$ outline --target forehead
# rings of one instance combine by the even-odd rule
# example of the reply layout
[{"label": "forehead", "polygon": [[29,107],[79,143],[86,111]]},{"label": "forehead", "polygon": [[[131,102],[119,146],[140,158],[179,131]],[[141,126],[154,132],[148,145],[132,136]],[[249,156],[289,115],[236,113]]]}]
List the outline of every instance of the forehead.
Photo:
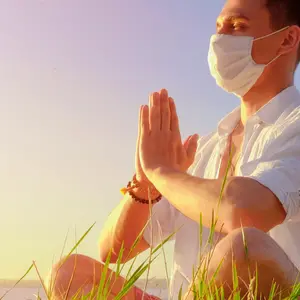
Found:
[{"label": "forehead", "polygon": [[251,20],[255,19],[259,19],[267,17],[267,10],[265,6],[265,1],[267,0],[227,0],[219,16],[219,18],[235,17],[244,17],[247,19]]}]

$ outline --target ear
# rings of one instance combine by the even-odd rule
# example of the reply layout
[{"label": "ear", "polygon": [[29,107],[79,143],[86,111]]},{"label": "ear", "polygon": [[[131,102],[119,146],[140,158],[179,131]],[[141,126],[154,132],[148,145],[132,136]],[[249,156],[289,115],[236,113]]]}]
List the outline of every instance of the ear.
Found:
[{"label": "ear", "polygon": [[281,53],[278,53],[282,55],[287,54],[293,52],[297,52],[299,47],[300,39],[300,27],[296,25],[291,25],[287,30],[285,38],[283,41],[279,52]]}]

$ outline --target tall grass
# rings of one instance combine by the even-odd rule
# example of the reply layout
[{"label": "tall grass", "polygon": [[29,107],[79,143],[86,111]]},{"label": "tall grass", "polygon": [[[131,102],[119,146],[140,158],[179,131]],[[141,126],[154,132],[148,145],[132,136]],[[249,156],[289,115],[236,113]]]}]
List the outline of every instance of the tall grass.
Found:
[{"label": "tall grass", "polygon": [[[224,287],[216,284],[215,280],[222,264],[222,260],[211,279],[207,279],[207,271],[216,243],[213,243],[214,229],[216,222],[213,217],[210,238],[205,246],[209,248],[208,255],[199,256],[200,263],[198,268],[194,273],[193,279],[191,283],[189,291],[180,291],[177,299],[191,299],[196,300],[200,299],[219,300],[240,300],[244,299],[249,300],[254,300],[263,299],[258,293],[258,272],[250,279],[250,283],[247,296],[242,297],[240,293],[238,270],[234,262],[232,264],[232,276],[233,288],[232,293],[229,298],[225,298]],[[146,274],[154,260],[163,252],[163,247],[172,237],[175,233],[165,239],[156,247],[151,249],[149,256],[136,268],[133,271],[134,259],[130,262],[129,269],[125,277],[125,282],[121,290],[113,299],[118,300],[122,299],[135,285],[142,275]],[[109,272],[110,260],[110,255],[108,255],[102,271],[100,282],[95,282],[90,292],[83,296],[79,296],[80,288],[78,294],[70,298],[73,300],[106,300],[112,291],[112,287],[114,283],[112,279],[112,272]],[[48,300],[53,300],[52,288],[55,281],[55,277],[48,282],[48,289],[40,274],[37,266],[34,261],[25,273],[16,283],[13,287],[0,297],[0,300],[5,298],[9,293],[13,289],[27,276],[29,272],[35,269],[39,278],[44,291]],[[284,298],[280,296],[280,292],[278,289],[278,285],[274,282],[271,287],[268,300],[282,299],[296,300],[300,295],[300,283],[295,283],[289,296]],[[81,237],[75,245],[61,261],[61,266],[65,262],[81,243],[94,226],[94,223]],[[121,264],[124,247],[122,246],[115,267],[114,272],[116,276],[120,276],[125,264]],[[142,234],[142,232],[137,238],[132,247],[128,255],[128,257],[133,250]],[[68,291],[59,299],[69,299]],[[246,237],[244,240],[245,254],[248,251]],[[202,232],[202,223],[200,218],[200,232]],[[72,283],[72,275],[68,286],[70,287]],[[163,257],[166,267],[166,260],[164,254]],[[39,295],[36,295],[37,300],[41,299]],[[202,238],[199,242],[202,243]],[[76,267],[75,263],[74,272]]]},{"label": "tall grass", "polygon": [[[216,215],[212,212],[212,219],[208,241],[203,245],[202,233],[203,233],[202,215],[200,213],[199,224],[199,236],[200,250],[198,259],[199,265],[197,270],[193,270],[193,276],[188,291],[179,290],[178,300],[203,300],[255,300],[264,299],[259,295],[258,280],[259,275],[257,268],[254,276],[249,272],[249,284],[246,296],[241,296],[240,282],[238,274],[238,270],[234,261],[232,261],[232,292],[229,298],[225,299],[225,288],[216,284],[216,279],[222,265],[223,261],[220,262],[212,277],[208,278],[207,273],[217,242],[214,237],[216,225],[218,221],[218,210],[222,197],[228,175],[232,157],[230,156],[228,165],[220,193],[219,202],[216,211]],[[116,278],[121,275],[125,264],[122,264],[125,247],[122,244],[115,267],[114,273],[109,270],[111,254],[109,254],[103,267],[100,282],[94,282],[89,293],[85,295],[80,295],[80,286],[77,295],[73,296],[71,300],[106,300],[112,293],[112,288],[116,281],[111,278]],[[134,269],[136,258],[131,261],[128,269],[122,289],[115,295],[113,299],[118,300],[122,299],[135,285],[142,275],[146,274],[146,284],[144,288],[144,293],[146,288],[149,277],[149,270],[151,265],[161,253],[165,263],[166,277],[168,273],[166,259],[164,251],[164,246],[172,237],[177,232],[175,232],[160,242],[156,248],[150,248],[150,254],[138,267]],[[17,281],[15,285],[2,296],[0,300],[4,299],[28,274],[33,269],[35,269],[48,300],[59,300],[53,298],[53,287],[57,277],[51,277],[49,282],[45,283],[41,276],[37,266],[34,261],[23,276]],[[296,282],[292,288],[289,296],[283,298],[276,282],[273,282],[267,300],[296,300],[300,295],[300,282]],[[61,257],[61,267],[78,247],[95,225],[94,223],[80,238],[64,258]],[[76,264],[75,262],[73,273],[70,279],[69,286],[66,292],[58,299],[61,300],[69,299],[69,291],[72,284],[73,276],[76,269]],[[143,235],[144,228],[136,239],[128,254],[128,258]],[[248,256],[248,247],[245,235],[243,233],[243,240],[245,255]],[[152,221],[151,216],[149,221],[151,226]],[[36,299],[42,299],[37,294]],[[151,211],[151,204],[149,208]]]}]

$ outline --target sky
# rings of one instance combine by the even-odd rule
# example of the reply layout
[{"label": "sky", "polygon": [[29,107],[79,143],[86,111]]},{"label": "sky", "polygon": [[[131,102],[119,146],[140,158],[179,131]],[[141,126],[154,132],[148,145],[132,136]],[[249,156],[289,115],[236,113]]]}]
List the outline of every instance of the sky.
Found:
[{"label": "sky", "polygon": [[[134,172],[134,156],[139,106],[147,103],[149,94],[166,87],[177,104],[183,138],[193,133],[206,134],[215,129],[219,120],[239,104],[239,100],[218,88],[208,70],[207,55],[209,40],[215,29],[215,20],[224,3],[223,0],[206,1],[192,0],[187,1],[175,0],[106,0],[2,0],[0,7],[0,135],[1,139],[0,156],[0,202],[1,206],[0,229],[1,244],[0,251],[0,278],[12,279],[21,277],[34,259],[43,277],[47,273],[53,261],[59,257],[67,234],[66,253],[75,242],[95,221],[95,226],[77,251],[98,259],[97,242],[106,217],[121,199],[120,189],[130,180]],[[161,277],[166,274],[159,259],[152,268],[151,276]],[[172,250],[171,244],[166,251],[170,262]],[[36,272],[31,272],[27,278],[36,279]],[[300,77],[297,73],[296,84],[300,85]]]}]

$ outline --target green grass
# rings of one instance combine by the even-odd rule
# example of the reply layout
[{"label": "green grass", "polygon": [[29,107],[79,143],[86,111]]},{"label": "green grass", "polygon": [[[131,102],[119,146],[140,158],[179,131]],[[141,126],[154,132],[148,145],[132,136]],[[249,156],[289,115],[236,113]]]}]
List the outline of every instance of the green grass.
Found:
[{"label": "green grass", "polygon": [[[247,295],[242,297],[240,293],[238,271],[233,261],[232,266],[232,276],[233,288],[232,293],[228,299],[225,298],[224,286],[217,286],[215,279],[222,264],[222,260],[214,275],[209,280],[207,277],[207,271],[212,254],[215,246],[212,241],[213,239],[215,222],[213,217],[210,238],[205,246],[209,248],[209,254],[205,256],[199,256],[200,261],[199,268],[195,270],[189,293],[190,297],[187,299],[228,300],[242,300],[240,299],[250,300],[263,299],[258,294],[258,272],[251,278]],[[172,235],[161,242],[156,248],[152,248],[148,257],[136,269],[132,268],[135,262],[135,258],[129,262],[129,270],[125,276],[126,282],[120,292],[116,295],[114,295],[114,299],[118,300],[122,299],[141,277],[146,274],[148,279],[148,272],[150,267],[154,260],[161,254],[165,262],[163,246],[171,239]],[[82,296],[75,295],[71,300],[106,300],[111,292],[111,287],[114,283],[109,273],[109,266],[110,256],[109,254],[104,265],[100,282],[96,283],[89,294]],[[25,273],[16,283],[12,289],[5,293],[0,299],[4,299],[13,288],[17,287],[18,283],[24,279],[30,271],[35,270],[41,282],[41,284],[49,300],[53,300],[51,289],[56,278],[49,284],[50,289],[46,291],[46,286],[40,274],[37,266],[34,261]],[[277,284],[274,282],[269,292],[268,300],[277,299],[288,300],[297,299],[300,295],[300,283],[295,284],[289,296],[284,298],[280,297]],[[87,235],[93,229],[93,224],[83,235],[65,257],[62,261],[62,263],[74,252]],[[121,263],[124,248],[122,246],[114,271],[117,276],[121,274],[124,267]],[[177,299],[183,299],[187,291],[181,290]],[[244,241],[245,254],[248,254],[247,242],[245,236]],[[200,218],[200,233],[202,225],[201,218]],[[71,277],[69,286],[73,283]],[[133,246],[134,247],[137,243],[139,236]],[[66,295],[61,299],[66,299]],[[35,298],[40,299],[38,295]],[[202,238],[199,242],[202,243]]]},{"label": "green grass", "polygon": [[[269,294],[267,298],[263,298],[259,295],[258,282],[259,275],[257,269],[253,276],[249,269],[249,285],[247,289],[247,294],[243,296],[241,294],[240,282],[237,268],[234,261],[232,261],[232,289],[230,297],[225,299],[225,287],[216,283],[217,276],[222,266],[223,261],[221,260],[212,277],[208,278],[207,273],[210,262],[215,249],[216,244],[214,241],[215,228],[216,228],[219,204],[216,210],[216,215],[212,212],[212,219],[209,237],[205,245],[203,245],[202,232],[203,232],[202,215],[199,216],[199,239],[201,251],[205,250],[206,255],[200,252],[198,257],[199,265],[197,270],[193,270],[193,278],[188,291],[180,290],[178,297],[179,300],[185,299],[190,300],[258,300],[262,299],[273,300],[296,300],[300,295],[300,281],[293,286],[289,296],[282,298],[277,284],[273,282]],[[134,268],[136,257],[127,263],[129,267],[127,274],[124,276],[126,280],[121,290],[117,295],[113,295],[113,299],[118,300],[122,299],[144,274],[148,282],[150,266],[156,260],[159,255],[162,255],[165,263],[164,266],[166,270],[166,278],[168,281],[168,273],[166,259],[164,251],[164,246],[172,237],[177,232],[175,232],[165,239],[155,248],[150,248],[150,255],[136,268]],[[100,282],[95,282],[89,294],[83,296],[75,295],[71,300],[106,300],[112,292],[112,287],[115,283],[112,279],[112,272],[109,271],[110,263],[110,256],[109,254],[103,268]],[[48,300],[53,300],[52,288],[56,279],[54,276],[48,284],[48,290],[42,278],[35,262],[33,262],[23,276],[17,281],[15,285],[0,298],[5,300],[5,298],[13,288],[17,287],[18,283],[24,279],[31,270],[35,269]],[[81,243],[93,228],[95,224],[93,224],[80,238],[64,258],[61,257],[61,265],[73,254]],[[115,276],[120,276],[124,268],[125,264],[121,264],[125,250],[122,244],[114,270]],[[231,155],[228,165],[220,193],[219,205],[220,204],[225,186],[231,161]],[[136,239],[128,254],[128,258],[142,236],[143,230]],[[243,243],[246,257],[248,257],[248,251],[247,240],[243,233]],[[60,299],[67,299],[69,292],[69,288],[66,294]],[[69,287],[70,289],[73,280],[73,276],[70,277]],[[35,298],[40,299],[39,294]],[[76,262],[74,266],[74,272],[76,267]],[[149,221],[151,225],[151,217]],[[184,297],[188,294],[187,298]]]}]

